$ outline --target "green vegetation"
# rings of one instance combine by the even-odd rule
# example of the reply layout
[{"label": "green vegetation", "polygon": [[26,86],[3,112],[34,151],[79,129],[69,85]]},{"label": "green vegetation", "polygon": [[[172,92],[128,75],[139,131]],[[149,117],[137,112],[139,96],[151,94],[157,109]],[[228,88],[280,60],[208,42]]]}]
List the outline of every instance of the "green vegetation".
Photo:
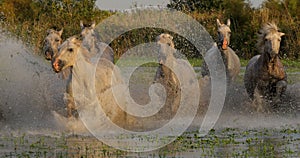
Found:
[{"label": "green vegetation", "polygon": [[233,48],[241,58],[248,59],[257,54],[256,47],[255,48],[257,34],[262,25],[267,22],[274,22],[278,25],[282,32],[287,33],[283,39],[281,49],[281,56],[284,58],[295,59],[299,59],[300,29],[299,27],[300,23],[300,10],[299,12],[300,2],[297,0],[265,0],[263,4],[260,8],[252,8],[247,0],[200,0],[202,1],[194,0],[186,1],[172,0],[168,7],[183,11],[199,21],[208,31],[215,38],[217,33],[215,23],[216,18],[222,19],[224,22],[227,18],[231,18],[231,27],[232,33],[231,44]]},{"label": "green vegetation", "polygon": [[47,1],[41,0],[0,0],[0,24],[4,29],[9,31],[27,43],[29,43],[34,46],[36,52],[40,52],[47,30],[51,28],[58,29],[64,28],[63,38],[66,38],[72,35],[80,33],[79,20],[89,21],[94,20],[97,22],[99,22],[113,13],[106,11],[102,11],[96,8],[95,7],[95,0],[84,0],[80,1],[74,0],[51,0]]},{"label": "green vegetation", "polygon": [[[248,59],[257,54],[255,46],[257,33],[263,23],[274,21],[286,35],[283,39],[280,54],[282,58],[287,59],[294,60],[299,58],[300,46],[300,27],[299,12],[300,2],[297,0],[266,0],[260,8],[252,8],[247,0],[193,0],[187,1],[171,0],[168,7],[176,9],[186,13],[201,23],[214,38],[216,37],[216,17],[224,21],[228,18],[231,18],[232,38],[231,46],[241,58]],[[99,10],[95,5],[95,0],[84,0],[80,1],[76,0],[51,0],[47,1],[37,0],[0,0],[0,24],[4,30],[7,30],[24,41],[34,46],[36,54],[40,52],[47,29],[54,27],[58,29],[64,28],[63,39],[80,32],[79,21],[83,20],[88,22],[94,20],[98,23],[104,19],[114,14],[114,12]],[[176,48],[182,52],[189,58],[201,57],[200,53],[185,39],[166,30],[151,28],[145,28],[130,31],[119,37],[110,44],[115,51],[117,56],[120,56],[129,49],[139,44],[154,41],[156,36],[163,32],[167,32],[173,35]]]}]

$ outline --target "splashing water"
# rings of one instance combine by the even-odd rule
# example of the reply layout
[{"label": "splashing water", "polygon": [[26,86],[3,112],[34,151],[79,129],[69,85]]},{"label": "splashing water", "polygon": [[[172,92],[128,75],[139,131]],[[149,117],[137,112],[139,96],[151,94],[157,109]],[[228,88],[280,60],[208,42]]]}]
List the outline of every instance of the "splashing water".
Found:
[{"label": "splashing water", "polygon": [[27,130],[50,129],[58,129],[58,127],[54,120],[53,116],[50,112],[54,110],[63,113],[64,109],[64,105],[62,97],[65,90],[65,81],[59,79],[52,69],[49,63],[41,57],[33,54],[30,49],[26,47],[23,43],[2,33],[0,36],[0,77],[0,107],[2,115],[2,120],[0,120],[1,129],[6,131],[10,129],[17,130]]}]

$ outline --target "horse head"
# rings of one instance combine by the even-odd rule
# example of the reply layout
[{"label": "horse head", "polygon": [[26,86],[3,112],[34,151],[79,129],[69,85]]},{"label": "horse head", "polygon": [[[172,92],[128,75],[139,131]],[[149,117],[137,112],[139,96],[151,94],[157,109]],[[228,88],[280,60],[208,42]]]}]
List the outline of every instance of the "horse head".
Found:
[{"label": "horse head", "polygon": [[63,32],[63,29],[59,30],[61,31],[52,30],[54,29],[51,29],[47,30],[47,35],[44,41],[43,52],[44,55],[47,60],[52,60],[53,56],[55,56],[57,54],[59,45],[63,44],[62,43],[62,39],[61,36]]},{"label": "horse head", "polygon": [[217,43],[219,47],[220,47],[224,50],[226,50],[230,43],[231,30],[230,29],[230,19],[227,20],[227,24],[223,24],[218,20],[220,19],[217,19],[218,35],[218,39]]},{"label": "horse head", "polygon": [[267,53],[270,57],[272,59],[279,54],[279,53],[281,38],[284,34],[285,33],[279,32],[279,31],[278,27],[273,23],[268,23],[264,25],[260,31],[258,42],[258,45],[260,49],[261,53]]},{"label": "horse head", "polygon": [[58,53],[53,57],[52,64],[53,69],[56,73],[60,72],[65,69],[74,65],[77,57],[78,52],[80,51],[81,45],[81,41],[78,36],[73,36],[69,38],[64,42],[64,43],[60,45],[58,49]]},{"label": "horse head", "polygon": [[166,59],[172,56],[173,58],[173,51],[170,49],[174,48],[173,37],[171,35],[164,33],[162,34],[158,36],[157,35],[156,42],[160,45],[159,56],[159,63],[162,64],[166,62]]},{"label": "horse head", "polygon": [[80,33],[83,38],[86,37],[96,36],[95,35],[95,30],[94,32],[96,25],[95,21],[91,22],[93,23],[88,25],[87,24],[83,24],[83,23],[81,20],[80,23],[81,33]]}]

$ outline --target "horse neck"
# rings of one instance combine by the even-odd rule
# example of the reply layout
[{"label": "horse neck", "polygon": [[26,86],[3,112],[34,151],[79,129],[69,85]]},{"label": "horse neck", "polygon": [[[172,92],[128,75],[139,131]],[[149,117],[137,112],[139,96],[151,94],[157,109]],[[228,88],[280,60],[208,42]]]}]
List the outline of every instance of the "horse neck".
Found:
[{"label": "horse neck", "polygon": [[[278,62],[280,62],[278,55],[277,55],[273,57],[272,57],[266,52],[264,52],[259,59],[258,63],[259,62],[263,63],[261,65],[268,71],[270,71],[270,66],[273,67],[274,65],[278,65]],[[281,63],[280,64],[281,66]]]},{"label": "horse neck", "polygon": [[224,63],[229,64],[227,63],[228,61],[230,51],[234,51],[229,47],[228,46],[226,50],[223,50],[220,46],[219,50],[221,53],[221,55],[223,59]]},{"label": "horse neck", "polygon": [[86,53],[89,54],[85,48],[83,47],[82,46],[77,55],[77,57],[75,63],[73,67],[72,74],[72,86],[76,88],[71,89],[74,91],[80,91],[85,94],[84,98],[80,98],[83,99],[94,100],[94,94],[95,94],[93,90],[95,87],[94,85],[95,81],[94,74],[96,71],[95,65],[94,65],[88,61],[90,60],[87,57]]},{"label": "horse neck", "polygon": [[83,40],[83,46],[84,46],[88,49],[94,48],[95,38],[92,34],[85,36]]},{"label": "horse neck", "polygon": [[89,52],[87,50],[82,47],[79,48],[81,49],[79,49],[75,63],[71,70],[74,75],[82,75],[81,73],[83,72],[82,69],[89,69],[91,65],[91,64],[89,60]]},{"label": "horse neck", "polygon": [[268,52],[264,52],[262,55],[263,62],[266,64],[271,63],[269,62],[274,62],[278,59],[278,55],[277,55],[273,57],[270,56]]}]

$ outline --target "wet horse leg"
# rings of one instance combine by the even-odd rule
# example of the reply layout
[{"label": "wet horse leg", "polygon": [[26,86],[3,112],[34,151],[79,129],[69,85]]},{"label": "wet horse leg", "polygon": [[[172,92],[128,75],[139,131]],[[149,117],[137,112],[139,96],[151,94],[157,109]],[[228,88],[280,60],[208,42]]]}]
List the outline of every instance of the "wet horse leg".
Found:
[{"label": "wet horse leg", "polygon": [[[65,98],[67,106],[67,117],[69,118],[73,116],[73,111],[77,110],[76,109],[75,106],[74,97],[73,99],[72,84],[72,79],[70,78],[67,84]],[[74,116],[77,117],[79,116]]]},{"label": "wet horse leg", "polygon": [[263,101],[264,103],[261,91],[256,87],[254,90],[253,95],[253,100],[252,105],[256,110],[258,112],[262,112],[263,110]]},{"label": "wet horse leg", "polygon": [[162,66],[161,63],[157,69],[156,74],[154,79],[154,83],[156,83],[162,76],[163,78],[163,73]]},{"label": "wet horse leg", "polygon": [[284,80],[281,81],[277,82],[276,85],[276,93],[274,98],[274,102],[277,103],[279,102],[281,97],[284,91],[285,93],[287,86],[287,82]]}]

